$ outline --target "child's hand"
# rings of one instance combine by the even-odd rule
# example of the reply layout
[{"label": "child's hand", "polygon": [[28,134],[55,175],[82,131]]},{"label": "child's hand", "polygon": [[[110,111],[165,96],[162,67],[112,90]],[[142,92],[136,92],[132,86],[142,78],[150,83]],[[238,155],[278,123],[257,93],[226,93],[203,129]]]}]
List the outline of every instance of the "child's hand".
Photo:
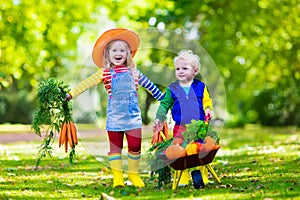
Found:
[{"label": "child's hand", "polygon": [[159,131],[162,129],[163,125],[162,123],[159,119],[155,119],[153,127],[153,129],[154,135],[153,133],[151,144],[153,145],[159,142],[160,142],[159,139],[159,133],[160,135]]},{"label": "child's hand", "polygon": [[211,112],[210,108],[206,108],[205,111],[205,116],[210,120],[212,117],[212,110]]},{"label": "child's hand", "polygon": [[71,94],[67,93],[65,98],[64,101],[68,101],[72,99],[72,98]]},{"label": "child's hand", "polygon": [[158,119],[155,119],[153,127],[153,130],[154,132],[159,131],[161,130],[163,126],[162,122]]}]

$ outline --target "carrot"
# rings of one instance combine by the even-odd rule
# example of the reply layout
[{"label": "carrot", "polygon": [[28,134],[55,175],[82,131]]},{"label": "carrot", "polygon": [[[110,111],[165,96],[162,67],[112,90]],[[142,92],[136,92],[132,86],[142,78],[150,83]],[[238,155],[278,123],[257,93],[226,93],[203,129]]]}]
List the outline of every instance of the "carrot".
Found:
[{"label": "carrot", "polygon": [[163,130],[162,130],[167,140],[168,139],[169,139],[168,129],[168,125],[166,121],[165,121],[163,125]]},{"label": "carrot", "polygon": [[71,121],[70,120],[71,133],[73,144],[76,145],[78,144],[77,132],[75,124]]},{"label": "carrot", "polygon": [[66,127],[65,141],[64,139],[65,150],[66,154],[68,151],[68,136],[67,131],[68,133],[68,128],[67,123],[66,125],[67,129]]},{"label": "carrot", "polygon": [[66,137],[66,133],[67,127],[66,123],[63,123],[61,128],[59,140],[59,147],[61,147],[61,146],[64,142]]},{"label": "carrot", "polygon": [[220,145],[216,144],[215,144],[212,149],[213,150],[219,149],[220,147]]},{"label": "carrot", "polygon": [[71,148],[73,147],[73,144],[71,130],[72,132],[71,128],[70,121],[67,125],[68,129],[67,130],[68,141]]},{"label": "carrot", "polygon": [[158,142],[158,138],[159,136],[157,131],[155,131],[152,137],[152,141],[151,144],[153,145],[157,143]]},{"label": "carrot", "polygon": [[158,131],[157,134],[157,142],[160,143],[164,140],[162,140],[161,131]]}]

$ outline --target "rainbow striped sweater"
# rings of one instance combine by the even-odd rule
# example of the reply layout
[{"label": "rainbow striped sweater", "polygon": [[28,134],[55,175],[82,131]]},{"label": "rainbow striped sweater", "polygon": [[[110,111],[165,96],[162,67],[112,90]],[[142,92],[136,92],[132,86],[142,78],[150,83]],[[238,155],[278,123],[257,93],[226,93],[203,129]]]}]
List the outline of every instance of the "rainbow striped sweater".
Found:
[{"label": "rainbow striped sweater", "polygon": [[[75,98],[88,89],[98,84],[103,83],[109,96],[111,93],[111,74],[110,70],[100,68],[93,74],[79,83],[76,87],[71,90],[70,93],[72,96],[72,98]],[[149,92],[150,92],[155,99],[160,100],[162,99],[164,95],[154,83],[152,82],[143,74],[137,69],[136,69],[134,70],[133,70],[136,88],[138,89],[138,85],[142,86],[143,87]],[[117,73],[128,72],[129,68],[125,66],[116,66],[113,70]]]}]

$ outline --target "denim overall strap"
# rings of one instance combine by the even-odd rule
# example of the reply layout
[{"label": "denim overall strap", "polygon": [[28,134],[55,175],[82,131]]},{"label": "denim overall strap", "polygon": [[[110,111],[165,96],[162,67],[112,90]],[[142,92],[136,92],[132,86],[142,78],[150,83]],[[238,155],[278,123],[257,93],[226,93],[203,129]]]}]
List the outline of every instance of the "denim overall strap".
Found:
[{"label": "denim overall strap", "polygon": [[111,75],[112,79],[111,86],[111,95],[108,96],[107,116],[106,125],[106,129],[110,131],[123,131],[135,129],[142,127],[141,112],[138,103],[138,97],[137,93],[133,74],[131,70],[128,70],[128,72],[121,72],[117,73],[113,70],[111,70]]}]

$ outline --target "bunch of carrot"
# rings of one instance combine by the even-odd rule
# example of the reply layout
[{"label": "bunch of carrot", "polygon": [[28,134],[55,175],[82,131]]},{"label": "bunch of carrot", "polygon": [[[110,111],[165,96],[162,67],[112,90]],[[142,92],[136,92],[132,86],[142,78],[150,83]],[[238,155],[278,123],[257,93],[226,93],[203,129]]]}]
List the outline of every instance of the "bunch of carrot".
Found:
[{"label": "bunch of carrot", "polygon": [[168,129],[168,125],[166,121],[165,123],[164,121],[162,130],[158,131],[155,131],[153,135],[151,144],[154,145],[157,143],[163,142],[164,141],[168,139],[169,139]]},{"label": "bunch of carrot", "polygon": [[68,143],[71,148],[76,147],[74,146],[78,144],[77,131],[75,124],[71,121],[66,121],[68,122],[64,122],[61,127],[59,139],[59,147],[61,147],[61,145],[65,145],[65,151],[67,154],[68,150]]}]

